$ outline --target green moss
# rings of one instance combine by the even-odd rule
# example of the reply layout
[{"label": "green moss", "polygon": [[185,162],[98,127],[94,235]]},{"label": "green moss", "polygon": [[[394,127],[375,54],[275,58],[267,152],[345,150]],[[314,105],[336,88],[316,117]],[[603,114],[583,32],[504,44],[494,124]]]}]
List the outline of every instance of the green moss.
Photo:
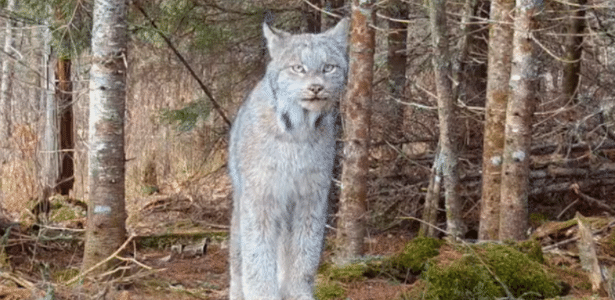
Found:
[{"label": "green moss", "polygon": [[574,287],[577,289],[587,291],[591,291],[592,287],[591,283],[586,281],[576,283]]},{"label": "green moss", "polygon": [[69,280],[78,275],[80,271],[80,269],[76,268],[67,268],[69,269],[64,269],[58,270],[52,273],[52,277],[53,277],[55,282],[64,282]]},{"label": "green moss", "polygon": [[611,256],[615,256],[615,230],[612,230],[608,235],[604,237],[601,243],[602,245],[602,251]]},{"label": "green moss", "polygon": [[147,185],[149,186],[142,186],[141,188],[141,192],[146,195],[152,195],[159,192],[159,188],[156,186],[151,185],[153,186]]},{"label": "green moss", "polygon": [[[536,250],[531,250],[527,254],[515,249],[520,245],[488,245],[475,246],[474,251],[470,251],[463,257],[448,264],[438,263],[435,258],[430,260],[425,271],[422,275],[423,279],[426,283],[420,299],[432,300],[491,299],[506,297],[504,286],[515,296],[525,300],[554,297],[560,294],[561,288],[554,276],[547,273],[541,264],[536,261],[536,257],[530,259],[530,256],[537,256]],[[531,242],[522,246],[528,249],[535,249]],[[497,281],[493,274],[501,281]]]},{"label": "green moss", "polygon": [[531,227],[536,228],[548,222],[550,220],[549,219],[546,215],[539,213],[533,213],[529,215],[529,221]]},{"label": "green moss", "polygon": [[508,288],[514,296],[518,297],[524,295],[524,299],[535,299],[535,296],[526,294],[530,292],[539,294],[543,297],[553,297],[559,295],[561,291],[561,287],[555,279],[553,275],[547,274],[542,265],[534,260],[530,259],[528,255],[510,247],[502,245],[487,245],[482,249],[486,250],[481,255],[490,268]]},{"label": "green moss", "polygon": [[328,271],[325,275],[331,280],[334,280],[342,282],[350,282],[360,280],[364,278],[363,275],[368,270],[368,266],[364,263],[361,262],[357,263],[349,264],[339,267],[330,267]]},{"label": "green moss", "polygon": [[502,295],[501,291],[485,267],[480,265],[480,262],[474,257],[468,256],[461,260],[456,261],[447,266],[439,266],[434,264],[430,264],[423,276],[427,283],[427,288],[423,295],[423,299],[430,300],[455,300],[478,299],[494,299]]},{"label": "green moss", "polygon": [[529,259],[539,263],[544,264],[545,260],[543,255],[541,243],[536,240],[526,240],[528,241],[524,241],[517,244],[517,249],[524,253],[526,253]]},{"label": "green moss", "polygon": [[58,222],[75,219],[79,217],[80,217],[75,210],[70,207],[64,206],[63,206],[58,209],[54,211],[50,218],[53,221]]},{"label": "green moss", "polygon": [[402,252],[390,258],[391,267],[404,271],[410,269],[411,272],[416,274],[424,270],[425,264],[429,258],[439,255],[439,248],[444,242],[437,239],[426,237],[417,237],[407,244]]},{"label": "green moss", "polygon": [[333,281],[326,280],[318,283],[315,289],[315,294],[316,298],[321,300],[338,299],[343,299],[346,293],[345,289],[341,285],[340,283]]}]

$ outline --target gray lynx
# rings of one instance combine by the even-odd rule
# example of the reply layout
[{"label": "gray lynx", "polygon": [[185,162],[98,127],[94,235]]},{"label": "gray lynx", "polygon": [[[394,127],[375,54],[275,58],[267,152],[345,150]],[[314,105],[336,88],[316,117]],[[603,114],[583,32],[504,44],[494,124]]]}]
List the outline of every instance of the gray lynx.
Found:
[{"label": "gray lynx", "polygon": [[233,187],[233,208],[230,245],[230,300],[313,300],[314,277],[318,266],[323,244],[328,204],[327,202],[335,153],[337,106],[345,86],[348,66],[346,50],[347,42],[348,20],[344,19],[333,28],[321,34],[302,34],[294,35],[262,25],[271,59],[264,77],[250,94],[240,109],[231,130],[229,152],[229,170]]}]

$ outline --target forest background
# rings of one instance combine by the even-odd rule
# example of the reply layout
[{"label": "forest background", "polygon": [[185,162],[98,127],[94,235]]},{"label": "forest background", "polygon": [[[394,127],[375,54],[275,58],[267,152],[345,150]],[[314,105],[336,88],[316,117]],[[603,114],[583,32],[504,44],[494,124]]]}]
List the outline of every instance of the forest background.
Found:
[{"label": "forest background", "polygon": [[[499,126],[489,126],[490,111],[498,101],[497,88],[504,90],[504,99],[512,95],[507,78],[495,84],[498,75],[489,75],[500,64],[508,65],[508,78],[513,60],[512,7],[510,1],[469,1],[461,2],[446,1],[446,22],[430,23],[437,7],[414,1],[384,1],[373,3],[374,56],[369,117],[369,157],[363,215],[367,235],[396,231],[418,233],[422,218],[454,235],[472,239],[499,239],[483,218],[494,213],[481,212],[481,201],[499,203],[500,191],[486,195],[485,185],[495,187],[502,179],[484,180],[485,163],[501,160],[503,155],[483,150],[489,142],[504,144],[504,119],[499,118]],[[349,5],[341,1],[134,1],[129,10],[129,44],[126,59],[128,85],[125,117],[127,225],[136,233],[163,231],[181,221],[188,226],[227,230],[230,208],[230,187],[225,168],[228,124],[247,93],[263,73],[268,58],[260,31],[263,20],[290,32],[318,32],[335,24],[339,16],[350,14]],[[613,87],[613,2],[580,0],[576,2],[532,2],[531,31],[532,56],[531,133],[525,179],[527,186],[519,202],[526,205],[525,224],[515,230],[524,234],[548,220],[568,220],[578,211],[587,216],[614,212],[615,146]],[[0,93],[0,147],[2,159],[0,201],[7,220],[37,219],[38,209],[56,194],[72,199],[88,200],[88,108],[92,1],[22,1],[8,0],[3,2],[4,41]],[[449,79],[455,108],[444,116],[438,98],[441,78]],[[459,182],[444,187],[440,197],[437,178],[442,178],[442,165],[453,165]],[[184,209],[144,217],[141,212],[161,208],[162,204],[185,205]],[[340,181],[336,179],[332,195],[331,224],[336,224]],[[445,53],[450,74],[442,77],[433,63],[440,53]],[[445,52],[434,46],[433,37],[439,24],[447,39]],[[445,135],[454,137],[450,154],[443,155],[442,128],[449,128]],[[177,56],[178,52],[201,80],[200,85]],[[501,16],[494,16],[494,4],[509,8]],[[457,206],[449,206],[448,197],[456,197]],[[504,36],[502,47],[491,43]],[[423,233],[438,234],[424,225]],[[455,164],[441,162],[458,156]],[[502,58],[488,64],[499,51]],[[163,36],[177,49],[174,53]]]}]

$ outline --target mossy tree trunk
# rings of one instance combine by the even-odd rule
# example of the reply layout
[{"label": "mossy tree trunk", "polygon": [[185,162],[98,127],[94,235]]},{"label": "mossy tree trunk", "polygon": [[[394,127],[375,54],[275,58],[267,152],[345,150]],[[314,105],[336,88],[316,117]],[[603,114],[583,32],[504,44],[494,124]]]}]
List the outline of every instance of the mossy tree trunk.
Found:
[{"label": "mossy tree trunk", "polygon": [[539,6],[539,0],[518,0],[516,4],[514,27],[512,65],[510,80],[511,96],[508,102],[506,114],[505,143],[503,156],[499,236],[500,240],[521,240],[526,238],[526,232],[528,224],[528,203],[530,164],[530,148],[531,144],[533,115],[537,101],[538,63],[531,35],[536,23],[535,16],[538,12]]},{"label": "mossy tree trunk", "polygon": [[375,40],[375,33],[373,28],[375,1],[364,1],[352,0],[352,15],[350,41],[348,88],[342,104],[342,109],[344,122],[344,152],[342,176],[342,185],[338,215],[336,255],[335,261],[339,264],[343,264],[363,254],[363,249],[365,233],[365,223],[368,217],[366,207],[368,164],[368,153],[370,134],[370,105],[372,93]]},{"label": "mossy tree trunk", "polygon": [[490,17],[492,23],[490,24],[488,54],[487,95],[484,134],[482,172],[482,189],[481,208],[479,228],[479,240],[495,240],[499,239],[501,177],[504,143],[506,108],[509,95],[509,84],[511,68],[512,42],[513,33],[512,18],[515,0],[494,0],[491,2]]},{"label": "mossy tree trunk", "polygon": [[[90,85],[89,146],[89,201],[83,267],[85,271],[110,255],[121,245],[126,238],[125,186],[124,116],[125,112],[127,56],[127,23],[126,18],[127,8],[125,0],[95,0],[93,15],[92,50],[92,62]],[[115,261],[111,261],[99,270],[102,271],[110,267]]]}]

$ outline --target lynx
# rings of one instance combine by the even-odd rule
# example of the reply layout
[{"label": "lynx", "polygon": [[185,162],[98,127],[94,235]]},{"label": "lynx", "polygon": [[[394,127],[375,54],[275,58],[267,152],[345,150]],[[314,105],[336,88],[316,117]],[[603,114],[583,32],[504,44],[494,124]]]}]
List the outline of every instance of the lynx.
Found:
[{"label": "lynx", "polygon": [[312,289],[323,243],[328,205],[327,201],[335,153],[337,105],[346,84],[348,64],[346,51],[347,43],[348,20],[344,19],[333,28],[321,34],[292,34],[262,25],[271,59],[264,77],[249,95],[239,111],[231,130],[228,165],[233,187],[233,207],[230,244],[230,300],[266,299],[271,300],[314,300]]}]

